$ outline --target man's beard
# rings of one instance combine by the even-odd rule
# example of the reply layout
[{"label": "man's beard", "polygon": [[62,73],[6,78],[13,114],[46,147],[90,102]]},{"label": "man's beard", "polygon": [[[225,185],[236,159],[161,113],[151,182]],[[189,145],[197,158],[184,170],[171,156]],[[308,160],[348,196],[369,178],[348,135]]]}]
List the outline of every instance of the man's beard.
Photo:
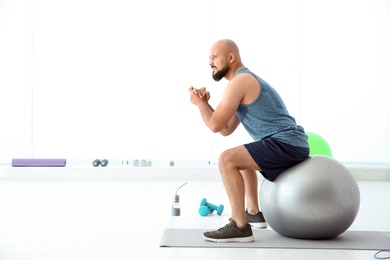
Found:
[{"label": "man's beard", "polygon": [[229,71],[229,67],[227,66],[221,69],[222,70],[217,71],[214,73],[212,73],[212,76],[214,80],[218,82],[219,81],[224,77],[225,77],[228,71]]}]

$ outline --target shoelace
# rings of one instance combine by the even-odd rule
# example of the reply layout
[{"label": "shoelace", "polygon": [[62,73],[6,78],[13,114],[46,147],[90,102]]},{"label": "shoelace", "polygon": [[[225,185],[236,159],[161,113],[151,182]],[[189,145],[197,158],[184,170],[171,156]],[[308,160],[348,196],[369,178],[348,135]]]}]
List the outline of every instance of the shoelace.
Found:
[{"label": "shoelace", "polygon": [[218,232],[221,232],[226,231],[232,228],[234,226],[230,224],[230,223],[226,225],[225,226],[218,229]]}]

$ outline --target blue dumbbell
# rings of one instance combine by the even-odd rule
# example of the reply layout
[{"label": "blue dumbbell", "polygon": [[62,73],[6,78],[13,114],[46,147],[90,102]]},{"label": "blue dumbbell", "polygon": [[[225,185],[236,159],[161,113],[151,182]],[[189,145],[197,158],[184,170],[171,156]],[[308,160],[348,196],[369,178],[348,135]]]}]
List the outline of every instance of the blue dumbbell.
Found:
[{"label": "blue dumbbell", "polygon": [[224,207],[221,203],[219,206],[217,206],[207,202],[208,201],[204,198],[201,200],[200,207],[205,206],[209,208],[211,210],[215,210],[219,216],[220,215],[221,215],[224,209]]},{"label": "blue dumbbell", "polygon": [[213,213],[214,211],[214,210],[209,208],[206,206],[200,206],[198,211],[201,216],[206,216]]}]

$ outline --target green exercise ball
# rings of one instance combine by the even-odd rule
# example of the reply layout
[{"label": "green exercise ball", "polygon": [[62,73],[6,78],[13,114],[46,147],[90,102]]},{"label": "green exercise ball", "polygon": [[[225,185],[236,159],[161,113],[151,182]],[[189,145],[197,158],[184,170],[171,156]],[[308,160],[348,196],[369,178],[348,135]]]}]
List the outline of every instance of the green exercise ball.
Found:
[{"label": "green exercise ball", "polygon": [[325,139],[319,135],[311,132],[306,132],[307,137],[308,135],[309,151],[309,156],[316,155],[325,155],[331,157],[332,157],[332,153],[331,149],[329,145]]}]

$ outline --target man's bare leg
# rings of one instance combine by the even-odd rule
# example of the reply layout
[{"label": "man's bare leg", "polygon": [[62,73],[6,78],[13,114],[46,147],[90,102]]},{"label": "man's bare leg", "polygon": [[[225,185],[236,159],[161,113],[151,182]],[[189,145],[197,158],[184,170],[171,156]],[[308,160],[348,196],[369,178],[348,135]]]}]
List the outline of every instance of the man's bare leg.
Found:
[{"label": "man's bare leg", "polygon": [[259,206],[258,193],[258,181],[257,174],[255,170],[240,170],[242,177],[243,175],[245,189],[246,203],[247,212],[253,215],[257,214],[260,210]]},{"label": "man's bare leg", "polygon": [[[219,168],[227,195],[229,199],[232,212],[232,219],[235,221],[238,228],[244,228],[247,224],[245,212],[245,194],[249,191],[250,200],[249,204],[255,203],[258,199],[253,197],[257,197],[257,178],[256,174],[252,170],[252,174],[245,170],[242,175],[242,170],[252,169],[253,170],[260,170],[259,166],[256,164],[247,150],[244,146],[238,146],[238,147],[230,149],[222,153],[219,158]],[[254,187],[256,187],[256,196],[253,195],[254,191]],[[247,192],[246,190],[245,184],[249,186]],[[256,181],[256,183],[251,183],[250,186],[248,182],[252,182]]]}]

